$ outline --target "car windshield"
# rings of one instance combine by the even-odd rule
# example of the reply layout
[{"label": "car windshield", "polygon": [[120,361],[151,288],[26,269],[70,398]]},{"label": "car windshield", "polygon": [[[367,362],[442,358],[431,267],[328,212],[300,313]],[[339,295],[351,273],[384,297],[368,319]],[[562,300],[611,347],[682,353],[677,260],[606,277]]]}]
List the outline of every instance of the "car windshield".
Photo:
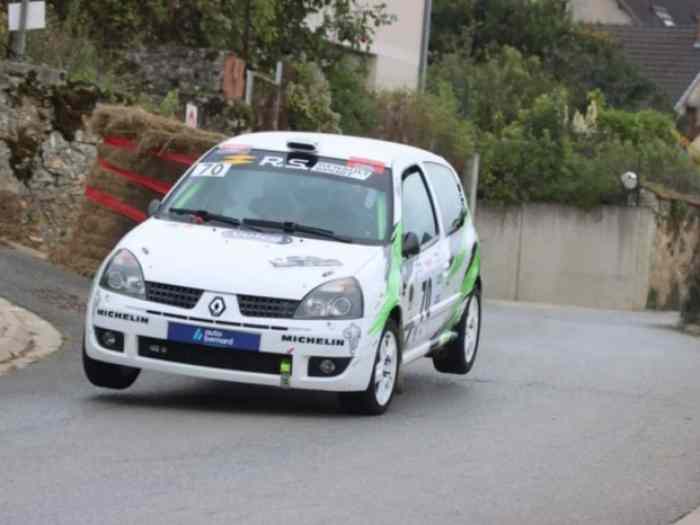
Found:
[{"label": "car windshield", "polygon": [[392,212],[392,179],[390,170],[376,162],[360,159],[341,160],[294,152],[285,153],[259,150],[248,150],[220,147],[209,153],[206,158],[191,168],[187,177],[178,184],[161,209],[158,218],[169,218],[173,220],[194,219],[204,222],[216,222],[233,227],[237,225],[265,229],[284,229],[297,235],[328,238],[364,244],[385,244],[389,241]]}]

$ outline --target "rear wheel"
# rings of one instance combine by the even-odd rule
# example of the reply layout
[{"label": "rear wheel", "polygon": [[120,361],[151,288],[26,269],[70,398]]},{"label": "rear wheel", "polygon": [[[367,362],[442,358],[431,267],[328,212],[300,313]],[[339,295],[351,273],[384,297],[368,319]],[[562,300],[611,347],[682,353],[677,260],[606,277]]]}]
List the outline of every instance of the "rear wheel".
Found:
[{"label": "rear wheel", "polygon": [[341,393],[339,398],[342,407],[350,412],[371,415],[380,415],[386,411],[393,398],[395,392],[400,362],[400,351],[397,325],[393,320],[389,320],[380,339],[368,387],[365,391],[357,392]]},{"label": "rear wheel", "polygon": [[435,351],[433,355],[434,366],[439,372],[465,375],[471,370],[475,362],[480,340],[481,320],[481,294],[477,288],[470,298],[466,309],[457,327],[458,337],[444,347]]},{"label": "rear wheel", "polygon": [[93,359],[87,355],[85,348],[83,348],[83,365],[84,371],[89,381],[94,385],[100,387],[121,390],[128,388],[135,382],[140,373],[140,369],[107,363]]}]

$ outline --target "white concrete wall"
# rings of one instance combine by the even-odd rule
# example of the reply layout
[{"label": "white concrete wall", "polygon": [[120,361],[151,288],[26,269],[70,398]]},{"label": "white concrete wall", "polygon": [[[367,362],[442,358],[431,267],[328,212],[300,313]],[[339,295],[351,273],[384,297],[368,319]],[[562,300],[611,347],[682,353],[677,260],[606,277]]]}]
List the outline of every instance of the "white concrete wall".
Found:
[{"label": "white concrete wall", "polygon": [[598,23],[631,25],[632,21],[631,17],[621,8],[616,0],[570,0],[570,7],[573,16],[576,21],[588,23]]},{"label": "white concrete wall", "polygon": [[496,208],[480,205],[477,212],[477,225],[481,239],[484,284],[486,294],[489,298],[616,309],[643,309],[646,305],[650,282],[656,224],[653,212],[645,208],[623,207],[602,207],[589,212],[565,206],[533,204],[510,208]]},{"label": "white concrete wall", "polygon": [[387,5],[387,13],[396,15],[397,19],[393,24],[381,27],[377,30],[371,50],[372,54],[376,56],[376,68],[374,74],[375,88],[407,88],[414,89],[418,87],[425,0],[383,0]]}]

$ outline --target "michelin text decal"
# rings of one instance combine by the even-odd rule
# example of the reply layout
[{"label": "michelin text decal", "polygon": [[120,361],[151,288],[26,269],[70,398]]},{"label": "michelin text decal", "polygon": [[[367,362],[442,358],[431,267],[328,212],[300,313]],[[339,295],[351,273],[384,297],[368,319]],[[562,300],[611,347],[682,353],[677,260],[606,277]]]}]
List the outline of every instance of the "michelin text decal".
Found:
[{"label": "michelin text decal", "polygon": [[122,313],[109,310],[99,309],[96,312],[98,316],[118,320],[127,321],[140,324],[149,324],[149,318],[147,317],[129,314]]}]

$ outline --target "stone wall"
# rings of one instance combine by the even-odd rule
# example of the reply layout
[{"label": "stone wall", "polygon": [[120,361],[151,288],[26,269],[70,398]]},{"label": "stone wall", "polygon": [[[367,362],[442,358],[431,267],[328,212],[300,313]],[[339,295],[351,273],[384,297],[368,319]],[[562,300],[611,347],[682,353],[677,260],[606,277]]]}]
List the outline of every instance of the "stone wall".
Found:
[{"label": "stone wall", "polygon": [[96,140],[82,129],[82,115],[92,112],[97,96],[89,86],[68,84],[60,71],[14,63],[4,62],[0,64],[0,236],[14,240],[47,253],[69,237],[82,201],[85,177],[96,156]]},{"label": "stone wall", "polygon": [[[154,48],[135,48],[124,53],[123,60],[124,80],[130,85],[130,89],[157,107],[168,95],[177,91],[179,104],[175,115],[179,120],[184,121],[185,104],[194,103],[199,109],[199,127],[233,136],[254,126],[254,112],[241,100],[226,100],[223,94],[224,65],[231,52],[212,49],[197,49],[175,46],[161,46]],[[258,119],[264,128],[266,112],[258,108]],[[258,96],[254,98],[262,104],[267,104],[265,97]]]},{"label": "stone wall", "polygon": [[690,281],[693,273],[699,271],[700,255],[700,209],[684,206],[676,202],[662,202],[657,207],[657,227],[653,260],[653,269],[650,281],[648,308],[679,310],[688,298]]},{"label": "stone wall", "polygon": [[128,73],[130,78],[142,92],[163,97],[173,90],[177,90],[186,97],[193,97],[199,94],[219,94],[222,90],[222,86],[225,60],[230,53],[225,51],[206,49],[196,49],[173,46],[164,46],[155,48],[139,48],[131,50],[125,53],[124,57],[128,67]]}]

